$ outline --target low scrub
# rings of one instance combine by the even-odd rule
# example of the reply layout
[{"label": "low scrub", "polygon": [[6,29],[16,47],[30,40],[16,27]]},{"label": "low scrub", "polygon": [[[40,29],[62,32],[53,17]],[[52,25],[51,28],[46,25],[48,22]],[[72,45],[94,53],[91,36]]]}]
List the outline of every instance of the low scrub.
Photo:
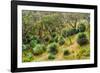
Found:
[{"label": "low scrub", "polygon": [[79,35],[78,33],[77,42],[79,45],[84,45],[88,43],[88,40],[85,34],[84,33],[80,33]]},{"label": "low scrub", "polygon": [[72,29],[66,30],[63,31],[62,36],[64,37],[68,37],[78,33],[77,29],[73,28]]},{"label": "low scrub", "polygon": [[33,55],[30,51],[29,54],[28,52],[24,58],[23,56],[23,62],[31,62],[34,58],[33,59]]},{"label": "low scrub", "polygon": [[69,50],[65,50],[64,52],[64,56],[69,55],[70,55],[70,54]]},{"label": "low scrub", "polygon": [[37,44],[39,45],[35,45],[37,46],[32,49],[33,51],[34,56],[35,55],[39,55],[46,51],[46,49],[44,45],[43,45]]},{"label": "low scrub", "polygon": [[60,37],[59,41],[59,45],[63,45],[65,42],[64,38],[62,37]]},{"label": "low scrub", "polygon": [[26,50],[30,49],[30,45],[28,44],[23,44],[22,46],[22,50]]},{"label": "low scrub", "polygon": [[80,24],[77,29],[78,32],[84,32],[86,28],[84,24]]},{"label": "low scrub", "polygon": [[56,55],[58,51],[57,48],[57,44],[55,43],[51,43],[48,48],[48,52],[55,55],[55,53]]},{"label": "low scrub", "polygon": [[49,60],[51,60],[55,59],[55,55],[51,54],[49,54],[48,57]]}]

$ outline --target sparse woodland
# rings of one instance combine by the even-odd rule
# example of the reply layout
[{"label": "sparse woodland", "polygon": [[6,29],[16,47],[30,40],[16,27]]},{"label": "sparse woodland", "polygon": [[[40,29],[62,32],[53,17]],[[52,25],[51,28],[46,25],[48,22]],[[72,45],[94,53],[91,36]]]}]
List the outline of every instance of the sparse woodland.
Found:
[{"label": "sparse woodland", "polygon": [[45,61],[55,61],[68,60],[72,60],[89,59],[90,57],[90,14],[86,13],[64,12],[49,12],[39,11],[23,10],[22,13],[22,61],[24,62],[28,62]]}]

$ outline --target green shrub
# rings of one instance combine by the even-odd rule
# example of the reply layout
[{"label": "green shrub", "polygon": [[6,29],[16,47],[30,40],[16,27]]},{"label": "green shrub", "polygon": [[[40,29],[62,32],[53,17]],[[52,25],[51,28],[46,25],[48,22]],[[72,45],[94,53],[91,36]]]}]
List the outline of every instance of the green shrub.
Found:
[{"label": "green shrub", "polygon": [[58,36],[57,35],[54,39],[54,40],[57,44],[58,40]]},{"label": "green shrub", "polygon": [[27,49],[26,45],[23,44],[22,47],[23,50],[26,50]]},{"label": "green shrub", "polygon": [[25,38],[23,35],[23,42],[24,44],[28,44],[32,41],[30,40],[37,40],[37,38],[31,34],[28,33]]},{"label": "green shrub", "polygon": [[87,40],[86,34],[82,33],[80,33],[77,38],[77,43],[80,45],[84,45],[88,43],[88,38]]},{"label": "green shrub", "polygon": [[77,29],[78,32],[84,32],[86,28],[84,24],[80,24]]},{"label": "green shrub", "polygon": [[33,54],[30,52],[29,51],[26,55],[26,56],[23,57],[23,62],[31,62],[34,58],[33,59]]},{"label": "green shrub", "polygon": [[45,36],[44,38],[45,42],[47,42],[51,39],[50,38],[49,36]]},{"label": "green shrub", "polygon": [[35,40],[39,45],[40,42],[41,44],[40,39],[35,36],[33,36],[31,40]]},{"label": "green shrub", "polygon": [[64,56],[69,55],[70,55],[70,54],[69,50],[65,50],[64,52]]},{"label": "green shrub", "polygon": [[45,45],[41,45],[42,48],[44,52],[47,50]]},{"label": "green shrub", "polygon": [[56,42],[57,44],[58,40],[58,36],[53,37],[55,38],[52,37],[49,42],[50,43]]},{"label": "green shrub", "polygon": [[51,35],[52,38],[55,38],[56,37],[56,33],[53,32]]},{"label": "green shrub", "polygon": [[22,37],[23,44],[26,44],[30,42],[30,37],[28,36],[23,37],[25,36]]},{"label": "green shrub", "polygon": [[36,45],[37,43],[38,45],[38,41],[33,39],[32,41],[31,39],[30,45],[33,49]]},{"label": "green shrub", "polygon": [[28,44],[22,44],[22,50],[26,50],[30,49],[30,45]]},{"label": "green shrub", "polygon": [[77,30],[73,28],[73,29],[68,30],[67,33],[67,37],[70,36],[71,36],[77,33]]},{"label": "green shrub", "polygon": [[28,54],[27,52],[27,57],[30,58],[34,57],[33,56],[33,55],[30,51]]},{"label": "green shrub", "polygon": [[60,37],[59,42],[60,45],[63,45],[65,42],[64,38],[62,37]]},{"label": "green shrub", "polygon": [[63,30],[62,35],[65,39],[67,36],[67,30]]},{"label": "green shrub", "polygon": [[55,59],[55,56],[51,54],[49,54],[48,59],[51,60]]},{"label": "green shrub", "polygon": [[85,59],[89,57],[90,57],[90,49],[88,48],[82,48],[84,49],[80,49],[78,53],[77,52],[76,57],[79,59],[83,59],[81,58]]},{"label": "green shrub", "polygon": [[58,51],[57,48],[57,44],[56,43],[52,43],[49,45],[48,52],[55,55],[55,53],[56,55]]},{"label": "green shrub", "polygon": [[75,28],[71,28],[73,29],[65,30],[63,31],[62,36],[64,37],[68,37],[78,33],[78,32]]},{"label": "green shrub", "polygon": [[50,43],[51,43],[55,42],[53,38],[51,38],[49,42]]},{"label": "green shrub", "polygon": [[44,45],[37,44],[32,50],[33,50],[33,54],[35,55],[39,55],[46,51],[46,49]]},{"label": "green shrub", "polygon": [[23,60],[23,62],[30,62],[30,59],[26,57],[24,57]]}]

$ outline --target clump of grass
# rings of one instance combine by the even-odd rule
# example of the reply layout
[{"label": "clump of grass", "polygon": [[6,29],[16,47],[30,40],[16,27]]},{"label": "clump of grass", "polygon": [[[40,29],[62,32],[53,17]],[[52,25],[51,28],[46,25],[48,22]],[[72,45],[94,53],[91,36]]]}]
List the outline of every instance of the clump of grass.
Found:
[{"label": "clump of grass", "polygon": [[86,34],[82,33],[78,34],[77,38],[77,42],[80,46],[84,45],[88,43],[88,40]]},{"label": "clump of grass", "polygon": [[75,55],[73,53],[72,55],[64,56],[64,59],[69,60],[75,60]]},{"label": "clump of grass", "polygon": [[48,52],[55,55],[56,54],[58,53],[57,46],[57,44],[55,43],[51,43],[48,48]]},{"label": "clump of grass", "polygon": [[77,29],[73,28],[71,29],[66,30],[68,29],[64,30],[63,29],[62,36],[64,37],[68,37],[74,35],[78,33]]},{"label": "clump of grass", "polygon": [[76,57],[78,59],[85,59],[90,56],[90,49],[88,48],[81,48],[77,54]]},{"label": "clump of grass", "polygon": [[56,33],[53,32],[51,35],[52,38],[55,38],[57,36]]},{"label": "clump of grass", "polygon": [[69,50],[64,50],[64,56],[70,55],[70,54]]},{"label": "clump of grass", "polygon": [[58,40],[58,36],[54,36],[56,37],[51,37],[50,41],[48,42],[51,43],[56,42],[57,44]]},{"label": "clump of grass", "polygon": [[51,38],[47,36],[44,38],[45,42],[48,42],[50,39]]},{"label": "clump of grass", "polygon": [[57,44],[58,41],[58,37],[57,35],[54,39]]},{"label": "clump of grass", "polygon": [[31,52],[29,52],[24,55],[26,56],[23,56],[23,62],[30,62],[34,60],[33,55]]},{"label": "clump of grass", "polygon": [[82,22],[78,27],[78,29],[77,27],[78,32],[84,32],[86,28],[84,24]]},{"label": "clump of grass", "polygon": [[51,54],[49,54],[48,57],[49,60],[54,60],[55,59],[55,55]]},{"label": "clump of grass", "polygon": [[26,50],[30,49],[30,45],[28,44],[23,44],[22,46],[22,50]]},{"label": "clump of grass", "polygon": [[35,47],[38,42],[37,40],[32,40],[30,41],[30,45],[33,49]]},{"label": "clump of grass", "polygon": [[59,41],[59,45],[63,45],[65,42],[64,38],[62,37],[60,37]]},{"label": "clump of grass", "polygon": [[26,57],[24,57],[23,60],[23,62],[30,62],[30,59]]},{"label": "clump of grass", "polygon": [[44,45],[43,45],[37,44],[39,45],[35,45],[37,46],[31,50],[33,50],[33,54],[35,55],[39,55],[46,51],[46,49]]}]

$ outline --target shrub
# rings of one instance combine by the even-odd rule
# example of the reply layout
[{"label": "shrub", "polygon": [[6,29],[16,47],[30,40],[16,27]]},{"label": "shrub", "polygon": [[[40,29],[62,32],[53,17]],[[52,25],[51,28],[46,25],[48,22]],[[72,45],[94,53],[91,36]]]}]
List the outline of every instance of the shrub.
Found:
[{"label": "shrub", "polygon": [[26,57],[24,57],[23,60],[23,62],[30,62],[30,59]]},{"label": "shrub", "polygon": [[28,44],[22,44],[22,49],[24,50],[28,50],[30,47],[30,45]]},{"label": "shrub", "polygon": [[39,45],[35,45],[37,46],[32,49],[33,51],[34,56],[35,55],[39,55],[46,51],[46,49],[44,45],[43,45],[37,44]]},{"label": "shrub", "polygon": [[49,38],[51,37],[47,36],[45,37],[44,38],[45,42],[47,42],[51,39]]},{"label": "shrub", "polygon": [[27,49],[26,45],[23,44],[22,47],[23,50],[26,50]]},{"label": "shrub", "polygon": [[54,55],[58,52],[56,43],[51,43],[49,46],[48,51],[49,53],[54,54]]},{"label": "shrub", "polygon": [[67,36],[67,30],[63,30],[62,35],[65,39]]},{"label": "shrub", "polygon": [[65,42],[64,38],[62,37],[60,37],[59,42],[60,45],[63,45]]},{"label": "shrub", "polygon": [[33,39],[32,41],[31,39],[30,45],[33,49],[36,45],[37,43],[38,45],[38,41]]},{"label": "shrub", "polygon": [[25,37],[23,35],[23,43],[26,44],[30,43],[32,39],[33,40],[37,40],[37,38],[31,34],[28,33]]},{"label": "shrub", "polygon": [[68,30],[67,32],[67,36],[71,36],[77,33],[77,30],[73,28],[73,29]]},{"label": "shrub", "polygon": [[50,43],[56,42],[54,40],[54,39],[55,38],[51,38],[49,42]]},{"label": "shrub", "polygon": [[73,29],[65,30],[63,31],[62,36],[64,37],[68,37],[78,33],[78,32],[75,28],[71,28]]},{"label": "shrub", "polygon": [[52,38],[55,38],[56,37],[56,33],[53,32],[51,35]]},{"label": "shrub", "polygon": [[46,52],[46,48],[45,45],[41,45],[41,46],[44,52],[45,50]]},{"label": "shrub", "polygon": [[27,35],[22,37],[24,45],[25,44],[26,44],[30,42],[30,37]]},{"label": "shrub", "polygon": [[58,41],[58,37],[57,35],[54,39],[57,44]]},{"label": "shrub", "polygon": [[51,37],[51,38],[49,42],[49,43],[58,42],[58,36],[53,37],[55,38]]},{"label": "shrub", "polygon": [[90,49],[88,48],[82,48],[84,49],[80,49],[78,53],[76,55],[77,58],[80,59],[84,58],[85,59],[89,57],[90,55]]},{"label": "shrub", "polygon": [[80,45],[84,45],[88,43],[88,40],[85,34],[84,33],[80,33],[77,38],[77,43]]},{"label": "shrub", "polygon": [[70,54],[71,53],[67,50],[65,50],[64,53],[65,56]]},{"label": "shrub", "polygon": [[30,52],[26,54],[28,55],[27,56],[30,58],[32,58],[33,54]]},{"label": "shrub", "polygon": [[26,54],[27,55],[23,57],[23,62],[31,62],[34,58],[33,59],[33,54],[30,52]]},{"label": "shrub", "polygon": [[78,32],[84,32],[86,28],[84,24],[80,24],[77,29]]},{"label": "shrub", "polygon": [[55,56],[51,54],[48,56],[49,61],[50,60],[56,59],[55,58]]}]

